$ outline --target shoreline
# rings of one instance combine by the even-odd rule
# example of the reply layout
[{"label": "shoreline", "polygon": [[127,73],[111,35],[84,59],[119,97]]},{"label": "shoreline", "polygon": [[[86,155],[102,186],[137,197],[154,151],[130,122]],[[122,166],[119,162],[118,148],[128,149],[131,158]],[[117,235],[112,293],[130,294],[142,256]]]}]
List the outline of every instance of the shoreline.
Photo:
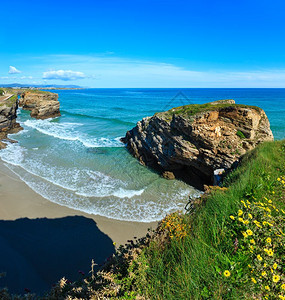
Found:
[{"label": "shoreline", "polygon": [[108,218],[103,216],[90,214],[51,202],[35,192],[22,180],[8,168],[4,164],[4,163],[0,158],[0,199],[1,203],[0,210],[0,220],[15,220],[21,218],[28,218],[32,219],[37,218],[60,218],[68,216],[82,216],[94,220],[97,224],[100,230],[106,234],[117,244],[125,244],[130,239],[134,237],[143,237],[147,232],[147,228],[155,228],[158,222],[145,222],[125,221]]},{"label": "shoreline", "polygon": [[44,198],[35,192],[15,174],[5,166],[2,160],[0,160],[0,255],[0,273],[6,273],[4,277],[0,278],[0,288],[7,287],[13,293],[23,294],[26,289],[39,294],[49,290],[59,280],[64,276],[73,282],[83,277],[81,274],[90,272],[92,258],[99,267],[113,254],[118,246],[136,238],[143,238],[147,233],[149,228],[155,229],[157,222],[145,223],[115,220],[97,215],[89,214],[56,204]]}]

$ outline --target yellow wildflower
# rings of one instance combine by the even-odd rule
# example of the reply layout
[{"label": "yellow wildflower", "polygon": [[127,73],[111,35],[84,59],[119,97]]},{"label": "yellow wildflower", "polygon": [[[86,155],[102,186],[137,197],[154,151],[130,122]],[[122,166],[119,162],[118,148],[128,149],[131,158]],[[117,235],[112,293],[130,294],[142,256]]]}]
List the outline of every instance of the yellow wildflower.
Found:
[{"label": "yellow wildflower", "polygon": [[251,220],[253,218],[252,214],[249,213],[248,216]]},{"label": "yellow wildflower", "polygon": [[278,275],[274,275],[272,279],[273,281],[273,282],[277,283],[280,279],[280,276]]},{"label": "yellow wildflower", "polygon": [[238,220],[243,223],[244,222],[243,218],[239,217]]},{"label": "yellow wildflower", "polygon": [[278,266],[275,262],[273,265],[273,269],[277,269]]},{"label": "yellow wildflower", "polygon": [[231,275],[230,271],[226,270],[224,272],[224,276],[227,277],[229,277]]},{"label": "yellow wildflower", "polygon": [[264,266],[264,269],[267,265],[265,262],[263,266]]},{"label": "yellow wildflower", "polygon": [[277,181],[281,181],[281,179],[279,178],[277,178]]},{"label": "yellow wildflower", "polygon": [[231,215],[230,218],[230,219],[235,220],[235,217]]},{"label": "yellow wildflower", "polygon": [[248,225],[249,223],[248,219],[247,221],[246,219],[244,222],[245,225]]},{"label": "yellow wildflower", "polygon": [[255,240],[253,238],[252,240],[251,238],[250,243],[255,244]]},{"label": "yellow wildflower", "polygon": [[242,233],[244,237],[245,238],[249,237],[248,236],[246,232],[242,232]]},{"label": "yellow wildflower", "polygon": [[259,255],[257,255],[257,259],[260,261],[262,261],[263,260],[261,256]]},{"label": "yellow wildflower", "polygon": [[269,256],[273,256],[273,252],[274,254],[273,250],[269,249],[267,253]]},{"label": "yellow wildflower", "polygon": [[265,285],[265,290],[266,290],[270,291],[270,287],[267,285],[266,287]]},{"label": "yellow wildflower", "polygon": [[249,236],[253,235],[253,232],[249,229],[247,230],[246,231],[247,235]]},{"label": "yellow wildflower", "polygon": [[258,282],[255,280],[256,279],[252,277],[251,279],[254,284],[256,284]]},{"label": "yellow wildflower", "polygon": [[281,287],[282,290],[285,290],[285,284],[282,284]]},{"label": "yellow wildflower", "polygon": [[238,216],[240,216],[244,213],[243,212],[242,210],[238,210]]},{"label": "yellow wildflower", "polygon": [[271,238],[269,236],[266,240],[267,243],[271,244]]},{"label": "yellow wildflower", "polygon": [[262,273],[263,278],[264,277],[266,276],[266,272],[264,270]]}]

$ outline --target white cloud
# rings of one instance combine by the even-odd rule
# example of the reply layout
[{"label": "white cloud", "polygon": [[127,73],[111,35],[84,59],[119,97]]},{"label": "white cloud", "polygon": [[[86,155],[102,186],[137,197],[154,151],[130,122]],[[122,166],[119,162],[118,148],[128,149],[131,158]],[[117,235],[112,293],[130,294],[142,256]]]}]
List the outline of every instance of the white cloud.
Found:
[{"label": "white cloud", "polygon": [[21,79],[33,79],[33,77],[31,76],[22,76]]},{"label": "white cloud", "polygon": [[22,76],[21,79],[33,79],[33,76]]},{"label": "white cloud", "polygon": [[9,68],[9,72],[7,73],[12,74],[17,74],[22,72],[15,67],[11,66]]},{"label": "white cloud", "polygon": [[72,80],[74,80],[86,78],[85,74],[82,72],[77,72],[69,70],[59,70],[55,71],[51,71],[43,72],[43,74],[42,78],[48,80],[52,80],[54,79],[67,81]]},{"label": "white cloud", "polygon": [[[183,61],[179,61],[179,65],[167,62],[156,61],[119,57],[115,55],[109,55],[105,54],[83,55],[50,55],[30,58],[26,70],[30,73],[22,77],[15,74],[16,80],[20,79],[29,84],[32,80],[41,80],[41,84],[49,82],[55,84],[60,80],[66,81],[71,80],[74,84],[92,87],[112,88],[121,87],[153,88],[157,87],[164,88],[169,88],[173,87],[180,88],[195,87],[199,88],[210,87],[216,88],[254,87],[281,87],[285,88],[285,68],[273,69],[261,67],[257,68],[253,68],[225,69],[221,68],[209,69],[201,69],[198,67],[192,67],[189,62],[183,66]],[[15,81],[14,76],[10,74],[9,78],[0,77],[4,81]],[[81,72],[70,71],[72,70],[80,70]],[[28,78],[29,74],[34,78]]]},{"label": "white cloud", "polygon": [[230,87],[285,87],[285,69],[268,69],[262,68],[238,70],[218,69],[201,70],[198,68],[188,68],[175,65],[170,63],[144,60],[102,55],[51,55],[44,58],[50,67],[64,69],[70,68],[82,70],[85,74],[89,74],[85,78],[84,85],[92,87],[135,87],[140,88],[147,87],[152,88],[159,87],[163,88],[172,87],[182,88],[193,87],[214,87]]}]

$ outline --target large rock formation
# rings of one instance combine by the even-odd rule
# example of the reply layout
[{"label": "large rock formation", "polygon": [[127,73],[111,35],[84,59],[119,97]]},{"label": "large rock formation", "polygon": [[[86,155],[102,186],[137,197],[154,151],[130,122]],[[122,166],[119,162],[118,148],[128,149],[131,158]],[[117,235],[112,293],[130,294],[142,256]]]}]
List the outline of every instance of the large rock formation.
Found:
[{"label": "large rock formation", "polygon": [[201,105],[191,105],[175,108],[165,112],[156,114],[152,117],[147,117],[137,123],[136,127],[127,132],[126,136],[122,140],[126,145],[132,155],[136,157],[142,164],[154,168],[170,179],[176,177],[180,178],[202,190],[203,184],[214,184],[214,174],[219,169],[229,170],[240,158],[248,150],[252,149],[261,142],[273,140],[273,137],[268,119],[264,111],[257,107],[235,104],[234,100],[221,100]]},{"label": "large rock formation", "polygon": [[58,100],[58,94],[48,92],[40,91],[24,91],[26,92],[22,93],[19,101],[19,106],[26,110],[30,110],[31,112],[30,116],[39,119],[43,119],[55,117],[60,116],[60,109],[59,111],[60,104]]},{"label": "large rock formation", "polygon": [[7,139],[7,134],[11,133],[15,133],[22,129],[21,127],[16,121],[17,116],[16,113],[18,106],[17,100],[17,96],[15,95],[9,95],[12,97],[7,97],[7,99],[3,100],[0,101],[0,149],[5,147],[7,145],[1,141]]}]

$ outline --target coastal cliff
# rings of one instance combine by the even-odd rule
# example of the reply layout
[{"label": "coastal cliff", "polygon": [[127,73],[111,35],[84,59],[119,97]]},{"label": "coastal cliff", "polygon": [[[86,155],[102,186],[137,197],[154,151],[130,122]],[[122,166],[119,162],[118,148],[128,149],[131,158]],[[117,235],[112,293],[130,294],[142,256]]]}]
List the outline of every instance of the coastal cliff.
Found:
[{"label": "coastal cliff", "polygon": [[53,118],[54,117],[60,116],[60,104],[58,100],[58,94],[48,92],[40,91],[25,91],[25,92],[21,94],[21,96],[19,100],[19,106],[26,110],[30,110],[31,112],[30,116],[39,119]]},{"label": "coastal cliff", "polygon": [[249,150],[255,148],[260,142],[273,140],[273,136],[268,119],[264,111],[257,107],[235,104],[235,100],[221,100],[201,105],[190,105],[174,108],[166,112],[158,113],[151,117],[147,117],[138,122],[132,130],[128,131],[122,140],[126,145],[131,154],[139,160],[141,164],[152,167],[157,170],[165,177],[169,179],[180,178],[202,190],[204,184],[212,185],[214,181],[214,174],[231,169],[234,164]]},{"label": "coastal cliff", "polygon": [[17,100],[17,96],[15,95],[9,95],[5,97],[3,96],[1,100],[0,98],[0,149],[5,147],[7,145],[1,141],[1,140],[6,139],[7,139],[7,135],[10,133],[15,133],[22,129],[20,125],[16,122],[17,115],[16,113],[18,106]]},{"label": "coastal cliff", "polygon": [[[16,122],[18,105],[24,109],[31,111],[31,117],[39,119],[43,119],[55,117],[60,116],[59,106],[58,95],[54,93],[36,90],[8,89],[1,89],[0,92],[0,149],[7,147],[5,141],[15,142],[7,138],[7,135],[11,133],[16,133],[23,128]],[[18,96],[20,96],[19,102],[18,100]]]}]

